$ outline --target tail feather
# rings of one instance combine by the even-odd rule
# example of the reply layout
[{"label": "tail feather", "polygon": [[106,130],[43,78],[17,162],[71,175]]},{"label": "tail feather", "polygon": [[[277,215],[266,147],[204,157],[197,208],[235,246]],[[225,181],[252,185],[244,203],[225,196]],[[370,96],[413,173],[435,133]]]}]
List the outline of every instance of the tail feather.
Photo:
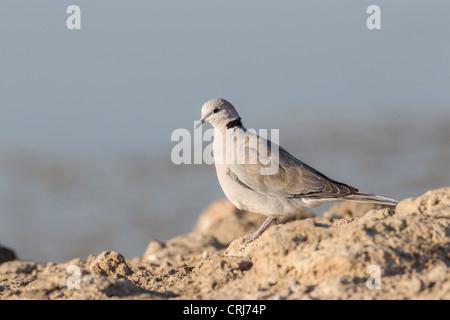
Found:
[{"label": "tail feather", "polygon": [[373,194],[359,193],[357,193],[352,195],[344,197],[341,199],[348,201],[357,202],[374,203],[384,205],[392,206],[396,206],[398,202],[397,200],[390,198]]}]

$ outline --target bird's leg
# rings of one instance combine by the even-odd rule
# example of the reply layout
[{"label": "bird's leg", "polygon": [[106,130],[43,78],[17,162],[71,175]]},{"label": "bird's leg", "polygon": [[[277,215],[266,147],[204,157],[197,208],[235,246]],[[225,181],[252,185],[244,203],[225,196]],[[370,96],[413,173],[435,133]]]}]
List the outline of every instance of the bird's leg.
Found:
[{"label": "bird's leg", "polygon": [[244,242],[251,242],[260,236],[268,227],[268,226],[270,223],[274,218],[274,217],[269,216],[256,231],[252,233],[252,235],[243,239]]}]

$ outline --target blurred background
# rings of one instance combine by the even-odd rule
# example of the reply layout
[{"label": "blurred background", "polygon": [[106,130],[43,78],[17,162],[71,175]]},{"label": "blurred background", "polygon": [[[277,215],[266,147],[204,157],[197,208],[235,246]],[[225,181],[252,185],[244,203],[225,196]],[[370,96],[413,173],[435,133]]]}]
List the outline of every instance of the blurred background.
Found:
[{"label": "blurred background", "polygon": [[[212,98],[224,97],[236,106],[247,128],[280,129],[280,144],[294,155],[332,178],[354,185],[361,190],[401,199],[420,195],[428,190],[450,185],[450,26],[448,1],[356,1],[190,0],[126,1],[112,0],[40,1],[2,0],[0,4],[0,244],[14,249],[21,259],[59,262],[111,250],[119,251],[127,258],[141,255],[151,239],[166,240],[191,230],[200,212],[213,201],[223,197],[213,166],[188,164],[176,166],[170,160],[171,149],[179,142],[170,141],[173,130],[184,127],[193,133],[194,120],[199,120],[201,104]],[[367,7],[376,3],[381,9],[381,30],[366,29]],[[81,30],[68,30],[66,8],[74,3],[81,8]],[[318,207],[313,211],[320,216],[327,207]]]}]

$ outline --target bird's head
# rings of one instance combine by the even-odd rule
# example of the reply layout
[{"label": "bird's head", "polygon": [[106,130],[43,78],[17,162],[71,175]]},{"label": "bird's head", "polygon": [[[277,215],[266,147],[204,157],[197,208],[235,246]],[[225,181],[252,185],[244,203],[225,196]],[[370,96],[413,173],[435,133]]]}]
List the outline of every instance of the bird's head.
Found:
[{"label": "bird's head", "polygon": [[229,122],[240,118],[238,114],[233,105],[226,100],[221,98],[217,98],[208,101],[203,104],[201,111],[201,117],[200,121],[197,125],[196,128],[200,127],[203,123],[207,123],[211,124],[214,128],[218,128],[225,127]]}]

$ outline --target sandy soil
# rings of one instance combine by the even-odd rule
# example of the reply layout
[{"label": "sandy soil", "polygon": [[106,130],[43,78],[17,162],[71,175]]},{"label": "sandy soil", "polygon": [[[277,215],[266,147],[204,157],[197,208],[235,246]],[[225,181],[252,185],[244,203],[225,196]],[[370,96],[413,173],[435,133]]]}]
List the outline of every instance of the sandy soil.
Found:
[{"label": "sandy soil", "polygon": [[450,299],[450,187],[430,191],[417,198],[403,199],[394,210],[370,205],[346,203],[335,205],[320,218],[306,211],[301,215],[280,221],[265,232],[255,241],[249,244],[243,242],[242,237],[254,231],[266,217],[240,211],[226,200],[215,202],[201,214],[193,231],[164,242],[153,240],[141,256],[126,260],[119,252],[105,251],[96,256],[92,255],[85,261],[77,257],[64,263],[23,261],[16,258],[13,250],[0,247],[0,299]]}]

